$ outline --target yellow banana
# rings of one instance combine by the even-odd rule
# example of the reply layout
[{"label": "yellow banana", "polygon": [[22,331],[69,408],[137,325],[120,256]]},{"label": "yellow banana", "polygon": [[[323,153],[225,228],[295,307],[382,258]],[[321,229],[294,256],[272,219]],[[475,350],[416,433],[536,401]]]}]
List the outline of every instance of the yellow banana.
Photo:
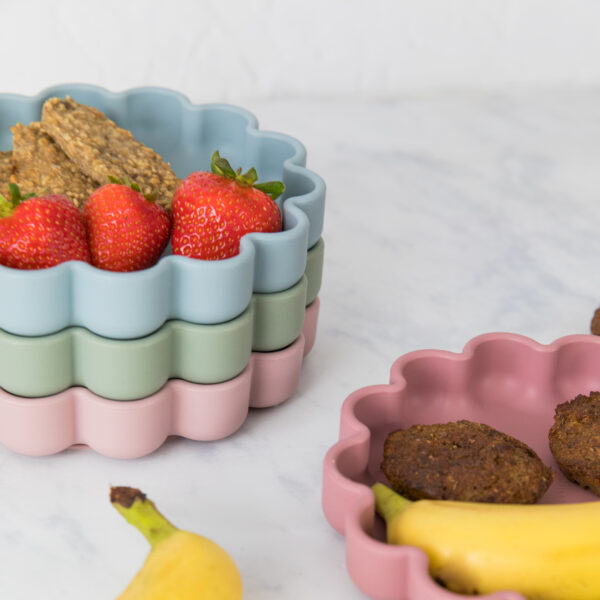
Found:
[{"label": "yellow banana", "polygon": [[373,486],[377,511],[386,521],[388,543],[420,547],[428,556],[431,576],[443,582],[452,591],[468,594],[476,593],[483,594],[503,590],[517,591],[530,600],[600,600],[600,501],[576,504],[548,505],[514,505],[435,500],[408,501],[385,485],[378,483]]},{"label": "yellow banana", "polygon": [[111,488],[111,503],[126,520],[140,530],[150,543],[151,550],[144,564],[130,584],[117,600],[242,600],[242,584],[239,572],[232,558],[220,547],[209,539],[196,534],[180,530],[173,526],[138,489],[124,487]]}]

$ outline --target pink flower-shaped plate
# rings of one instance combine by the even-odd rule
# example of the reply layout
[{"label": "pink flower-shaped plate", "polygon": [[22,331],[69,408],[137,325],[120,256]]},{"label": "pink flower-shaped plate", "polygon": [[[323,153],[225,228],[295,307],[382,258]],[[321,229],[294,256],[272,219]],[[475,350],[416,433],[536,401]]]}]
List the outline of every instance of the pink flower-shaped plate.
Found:
[{"label": "pink flower-shaped plate", "polygon": [[[445,590],[429,576],[426,556],[418,547],[386,545],[383,521],[375,515],[373,496],[370,487],[375,481],[387,482],[380,468],[385,438],[392,430],[418,424],[430,424],[466,419],[485,423],[530,445],[545,463],[556,470],[556,478],[541,503],[583,502],[598,499],[594,495],[570,482],[560,472],[549,450],[548,433],[553,422],[555,406],[578,395],[600,390],[600,336],[577,335],[561,338],[548,345],[543,345],[523,336],[499,333],[482,335],[471,340],[460,354],[433,350],[416,351],[400,357],[392,365],[389,384],[372,386],[355,391],[345,401],[341,409],[340,440],[328,451],[324,462],[322,499],[325,516],[331,525],[346,538],[346,562],[350,576],[359,589],[375,600],[456,600],[467,597]],[[523,596],[513,591],[500,591],[480,598],[488,600],[524,600]]]}]

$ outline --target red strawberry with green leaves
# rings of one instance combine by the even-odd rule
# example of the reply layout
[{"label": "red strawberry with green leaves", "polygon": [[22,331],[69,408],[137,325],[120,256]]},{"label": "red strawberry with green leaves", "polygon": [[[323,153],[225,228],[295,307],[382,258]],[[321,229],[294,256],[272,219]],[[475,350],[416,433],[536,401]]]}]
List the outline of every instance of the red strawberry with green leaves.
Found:
[{"label": "red strawberry with green leaves", "polygon": [[23,196],[16,184],[9,184],[11,196],[10,200],[0,194],[0,264],[17,269],[43,269],[71,260],[90,262],[90,255],[87,244],[84,223],[78,208],[65,196],[56,194],[37,196],[30,194]]},{"label": "red strawberry with green leaves", "polygon": [[274,201],[284,190],[284,184],[276,181],[257,184],[258,176],[254,168],[241,175],[241,169],[234,171],[227,160],[220,157],[216,150],[211,159],[211,172],[193,172],[181,183],[175,192],[171,208],[173,221],[172,245],[174,254],[207,260],[226,259],[239,253],[241,237],[250,232],[278,232],[282,227],[280,210]]},{"label": "red strawberry with green leaves", "polygon": [[154,202],[152,197],[147,197],[142,194],[138,185],[127,180],[123,183],[111,177],[111,183],[101,186],[90,195],[83,208],[83,214],[93,266],[112,271],[136,271],[150,267],[158,261],[168,242],[171,229],[171,218],[166,209]]}]

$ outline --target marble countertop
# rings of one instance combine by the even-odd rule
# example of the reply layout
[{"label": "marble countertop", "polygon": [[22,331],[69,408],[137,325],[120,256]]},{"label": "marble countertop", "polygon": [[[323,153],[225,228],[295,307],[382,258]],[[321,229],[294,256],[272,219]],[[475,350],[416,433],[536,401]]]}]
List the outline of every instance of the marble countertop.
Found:
[{"label": "marble countertop", "polygon": [[309,167],[324,177],[328,186],[325,232],[326,254],[317,342],[305,361],[299,389],[293,397],[275,409],[253,410],[239,433],[213,444],[173,439],[149,457],[133,461],[112,460],[83,449],[43,458],[22,457],[0,447],[0,596],[12,600],[85,598],[103,600],[115,598],[142,564],[148,549],[145,540],[122,520],[108,502],[109,485],[130,485],[143,489],[176,525],[211,537],[229,551],[242,570],[246,600],[364,599],[348,577],[344,561],[344,539],[329,526],[320,510],[322,459],[337,437],[340,405],[351,391],[367,385],[386,382],[392,361],[405,352],[429,347],[459,352],[472,336],[491,331],[518,332],[545,343],[567,334],[588,332],[590,319],[600,300],[600,238],[597,234],[600,216],[600,91],[560,91],[479,95],[449,95],[376,103],[279,100],[245,105],[260,118],[261,128],[290,133],[307,145]]}]

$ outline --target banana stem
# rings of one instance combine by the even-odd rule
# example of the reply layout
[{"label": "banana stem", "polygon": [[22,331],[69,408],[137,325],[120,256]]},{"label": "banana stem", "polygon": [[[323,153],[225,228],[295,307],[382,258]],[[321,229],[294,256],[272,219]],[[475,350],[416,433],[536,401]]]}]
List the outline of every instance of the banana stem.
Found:
[{"label": "banana stem", "polygon": [[126,487],[112,487],[110,495],[111,503],[120,514],[131,524],[139,530],[153,547],[177,531],[176,527],[167,520],[156,508],[153,502],[147,499],[145,495],[138,489]]},{"label": "banana stem", "polygon": [[383,517],[386,523],[390,523],[396,516],[408,508],[413,502],[405,498],[384,484],[376,483],[371,488],[375,497],[375,507],[378,514]]}]

